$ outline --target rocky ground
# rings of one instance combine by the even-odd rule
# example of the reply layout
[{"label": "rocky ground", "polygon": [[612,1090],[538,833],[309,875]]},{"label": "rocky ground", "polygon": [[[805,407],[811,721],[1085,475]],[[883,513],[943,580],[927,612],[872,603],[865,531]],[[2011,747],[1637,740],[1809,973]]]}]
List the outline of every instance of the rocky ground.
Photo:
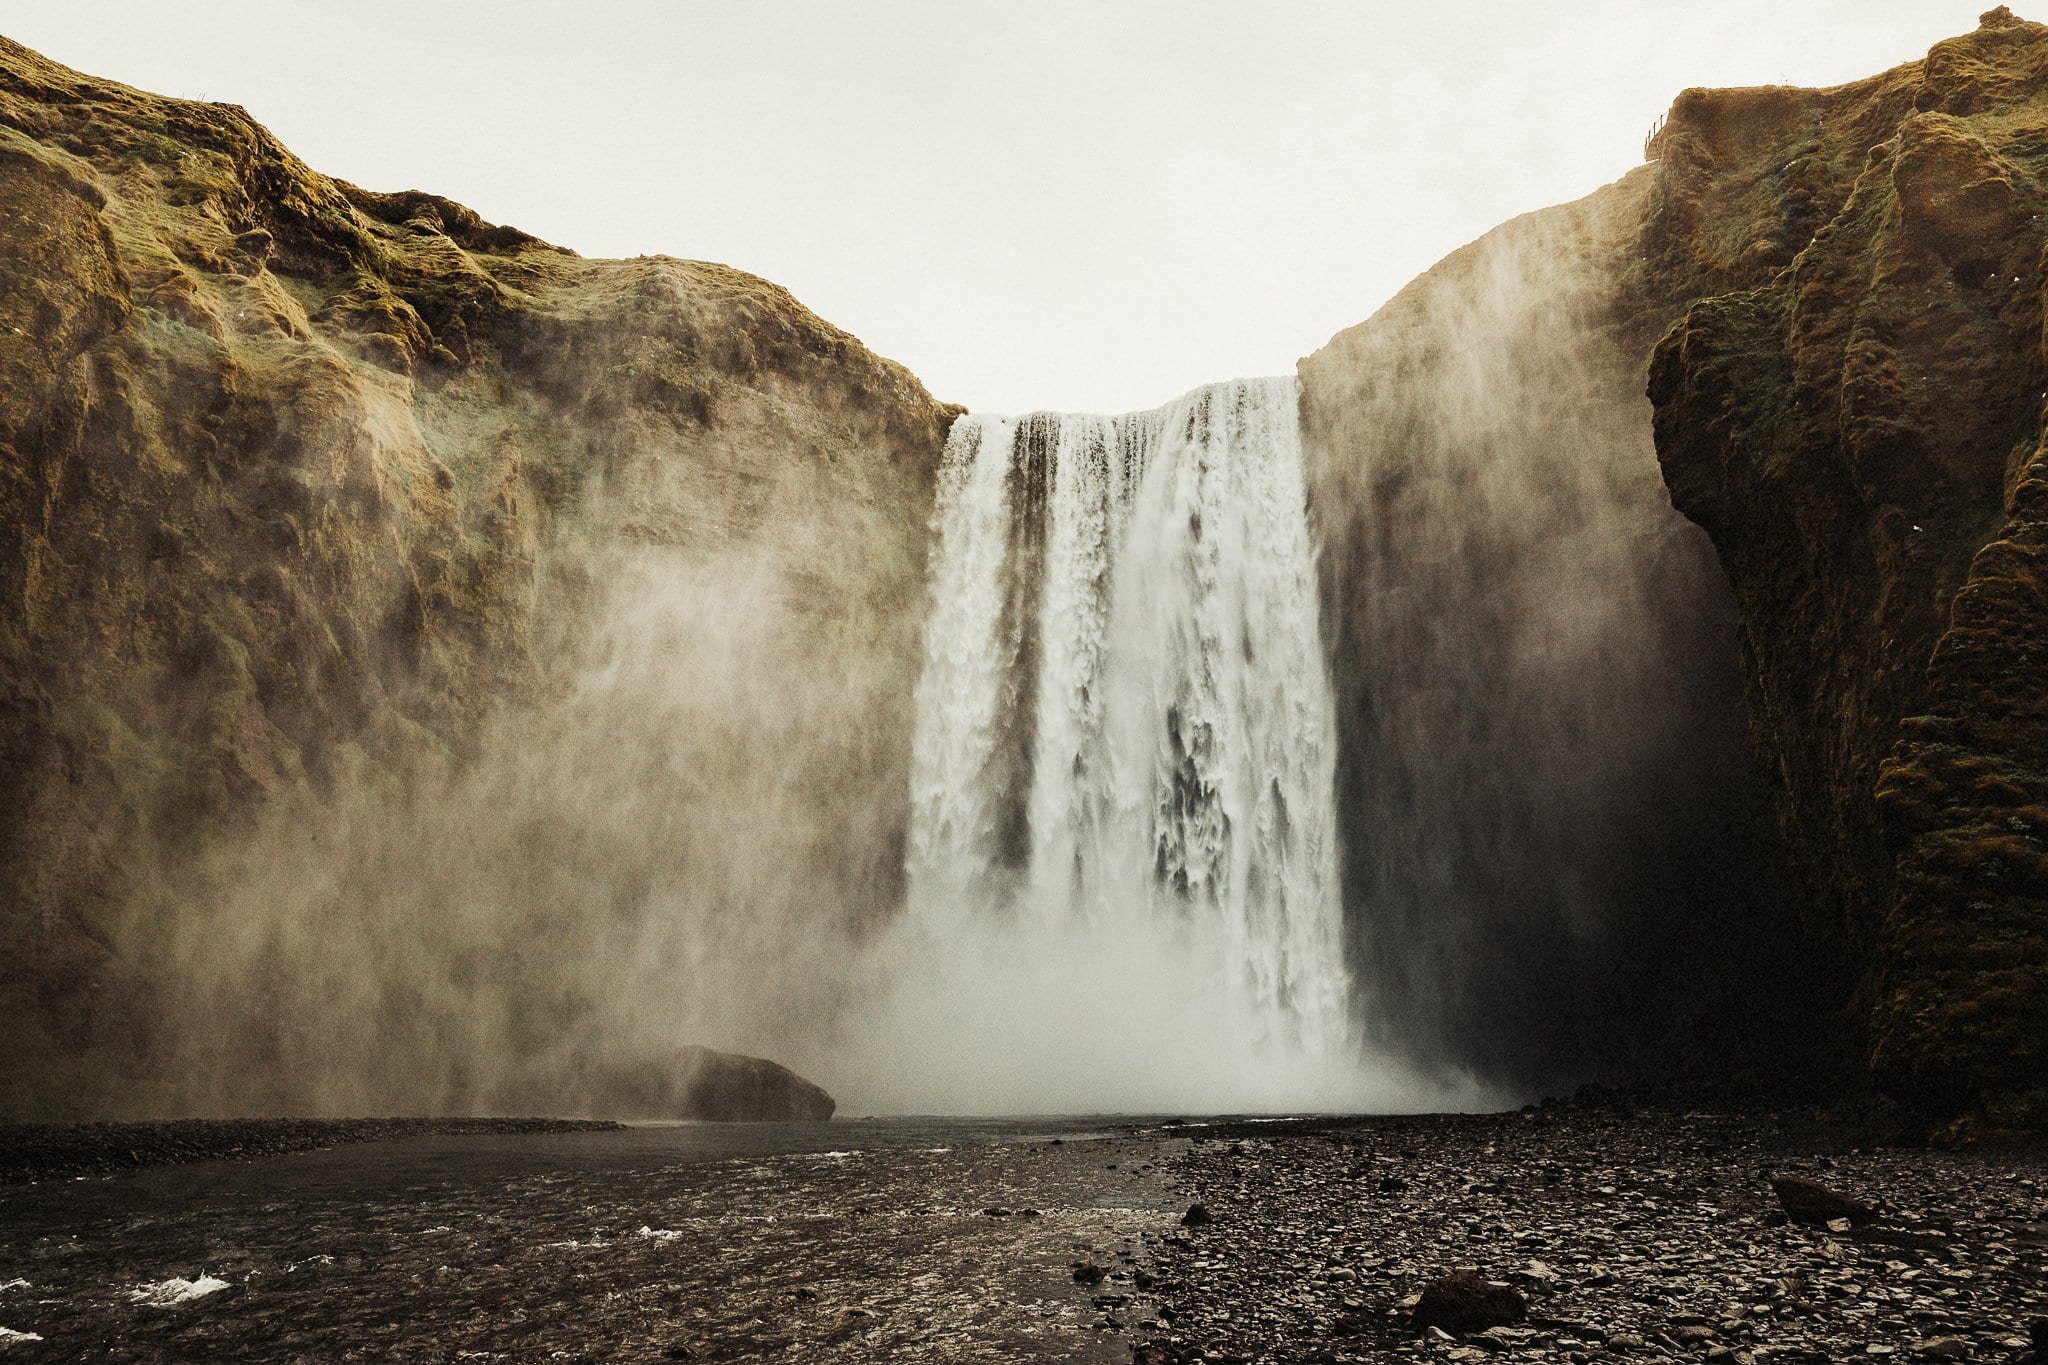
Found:
[{"label": "rocky ground", "polygon": [[459,1134],[523,1134],[610,1130],[621,1126],[608,1121],[525,1118],[383,1118],[379,1119],[300,1119],[182,1120],[118,1123],[57,1123],[0,1125],[0,1184],[104,1174],[146,1166],[278,1156],[354,1143]]},{"label": "rocky ground", "polygon": [[1184,1205],[1155,1159],[1180,1147],[1149,1129],[1098,1130],[1089,1124],[900,1120],[806,1124],[697,1124],[521,1137],[434,1136],[257,1161],[142,1170],[117,1176],[0,1188],[0,1357],[11,1360],[469,1360],[979,1362],[1058,1360],[1104,1365],[1130,1360],[1130,1349],[1068,1269],[1077,1258],[1116,1267],[1127,1288],[1144,1233],[1170,1234]]},{"label": "rocky ground", "polygon": [[[2048,1154],[1879,1149],[1828,1136],[1792,1119],[1675,1112],[1644,1114],[1566,1106],[1501,1115],[1187,1128],[1193,1141],[1167,1167],[1202,1212],[1153,1242],[1124,1302],[1103,1301],[1127,1319],[1138,1362],[1442,1360],[1687,1360],[1819,1362],[1861,1359],[2024,1361],[2048,1356]],[[1816,1182],[1862,1205],[1789,1214],[1772,1181],[1790,1176]],[[1463,1297],[1433,1293],[1427,1309],[1447,1326],[1422,1327],[1416,1310],[1426,1286],[1464,1271],[1478,1277]],[[1457,1316],[1490,1283],[1501,1325]]]},{"label": "rocky ground", "polygon": [[634,1127],[511,1138],[449,1134],[293,1156],[0,1187],[0,1350],[11,1359],[506,1359],[1085,1362],[1089,1365],[1357,1361],[2038,1361],[2048,1325],[2048,1151],[1939,1151],[1872,1145],[1804,1118],[1574,1104],[1500,1115],[1262,1122],[887,1121]]}]

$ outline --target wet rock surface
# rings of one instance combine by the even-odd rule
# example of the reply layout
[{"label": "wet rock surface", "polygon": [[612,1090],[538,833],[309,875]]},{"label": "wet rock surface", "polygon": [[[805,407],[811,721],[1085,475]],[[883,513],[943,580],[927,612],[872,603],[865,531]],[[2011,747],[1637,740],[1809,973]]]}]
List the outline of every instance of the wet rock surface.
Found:
[{"label": "wet rock surface", "polygon": [[[1144,1133],[1094,1131],[1087,1123],[878,1123],[687,1125],[520,1137],[473,1135],[351,1147],[267,1162],[202,1165],[0,1190],[0,1342],[6,1358],[725,1361],[1128,1361],[1130,1348],[1114,1327],[1134,1293],[1141,1234],[1170,1232],[1185,1207],[1155,1162],[1179,1144]],[[1095,1266],[1099,1278],[1078,1282],[1074,1263]]]},{"label": "wet rock surface", "polygon": [[199,1119],[114,1123],[0,1124],[0,1185],[108,1173],[155,1165],[262,1158],[324,1149],[346,1144],[438,1136],[491,1134],[506,1135],[617,1130],[621,1125],[610,1121],[539,1118],[381,1118],[373,1119]]}]

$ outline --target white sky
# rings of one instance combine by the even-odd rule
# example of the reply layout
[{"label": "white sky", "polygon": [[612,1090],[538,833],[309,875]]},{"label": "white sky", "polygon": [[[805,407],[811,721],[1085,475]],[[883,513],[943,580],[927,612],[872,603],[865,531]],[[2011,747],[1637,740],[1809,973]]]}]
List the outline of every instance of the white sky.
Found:
[{"label": "white sky", "polygon": [[1686,85],[1837,84],[1922,55],[1932,41],[1971,29],[1992,0],[1480,0],[1463,4],[1324,0],[694,0],[558,3],[535,0],[0,0],[0,31],[76,68],[164,93],[243,104],[315,168],[376,189],[424,188],[593,257],[659,253],[727,262],[782,283],[822,316],[911,367],[938,396],[982,409],[1150,407],[1207,380],[1283,371],[1447,252],[1513,214],[1584,194],[1636,164],[1647,127]]}]

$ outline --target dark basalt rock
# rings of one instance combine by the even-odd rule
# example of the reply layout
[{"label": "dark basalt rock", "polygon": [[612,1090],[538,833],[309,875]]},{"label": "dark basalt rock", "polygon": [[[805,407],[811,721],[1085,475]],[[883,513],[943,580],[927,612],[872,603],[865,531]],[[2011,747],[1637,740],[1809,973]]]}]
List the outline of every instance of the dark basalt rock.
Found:
[{"label": "dark basalt rock", "polygon": [[[1752,725],[1814,925],[1841,945],[1854,971],[1872,1073],[1928,1127],[1956,1138],[2040,1131],[2048,1122],[2048,577],[2048,449],[2043,443],[2043,247],[2048,147],[2031,133],[2047,112],[2048,29],[1996,9],[1977,32],[1935,45],[1924,60],[1829,91],[1688,91],[1660,136],[1662,198],[1648,231],[1664,272],[1695,299],[1656,349],[1650,376],[1658,453],[1675,505],[1709,532],[1736,594]],[[1742,270],[1714,253],[1746,238],[1782,246],[1766,269]]]},{"label": "dark basalt rock", "polygon": [[1789,1176],[1772,1177],[1771,1186],[1787,1215],[1796,1223],[1823,1224],[1844,1218],[1855,1223],[1867,1222],[1874,1216],[1870,1207],[1858,1200],[1813,1181]]},{"label": "dark basalt rock", "polygon": [[1411,1316],[1411,1326],[1420,1331],[1433,1327],[1460,1335],[1518,1323],[1527,1317],[1526,1303],[1519,1291],[1491,1283],[1476,1274],[1458,1273],[1435,1280],[1426,1286]]},{"label": "dark basalt rock", "polygon": [[682,1048],[666,1071],[616,1069],[603,1074],[582,1101],[586,1110],[625,1118],[688,1119],[719,1122],[828,1121],[836,1110],[836,1101],[824,1090],[774,1061],[693,1046]]}]

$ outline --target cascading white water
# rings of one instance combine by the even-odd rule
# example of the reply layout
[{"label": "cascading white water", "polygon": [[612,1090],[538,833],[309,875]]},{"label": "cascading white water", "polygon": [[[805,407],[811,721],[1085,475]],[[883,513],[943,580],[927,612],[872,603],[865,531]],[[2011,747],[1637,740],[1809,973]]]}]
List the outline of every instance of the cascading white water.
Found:
[{"label": "cascading white water", "polygon": [[940,474],[924,667],[918,692],[909,873],[912,916],[937,952],[961,941],[988,944],[991,925],[1008,925],[1041,949],[1067,942],[1092,966],[1037,983],[1070,996],[1049,1014],[1115,1021],[1124,980],[1170,966],[1162,995],[1191,1002],[1218,1036],[1241,1041],[1253,1067],[1292,1058],[1346,1059],[1353,1039],[1337,886],[1333,707],[1318,632],[1314,557],[1305,518],[1296,381],[1282,378],[1212,384],[1156,411],[1120,416],[961,417],[952,428]]}]

